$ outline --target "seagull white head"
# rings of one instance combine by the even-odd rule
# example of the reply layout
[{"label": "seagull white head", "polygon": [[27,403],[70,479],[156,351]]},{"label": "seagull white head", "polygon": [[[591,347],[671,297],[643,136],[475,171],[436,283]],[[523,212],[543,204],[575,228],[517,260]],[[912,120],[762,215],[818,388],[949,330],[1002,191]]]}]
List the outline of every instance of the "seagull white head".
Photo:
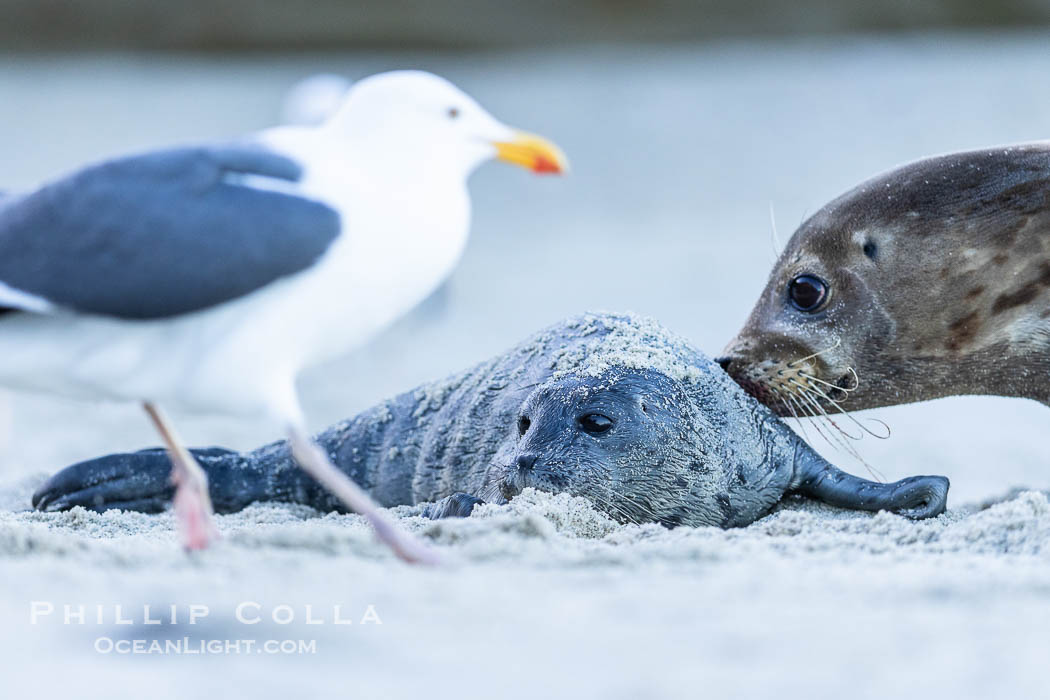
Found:
[{"label": "seagull white head", "polygon": [[323,127],[352,145],[356,152],[372,152],[371,163],[387,163],[393,172],[438,172],[466,176],[485,161],[495,158],[541,173],[560,174],[568,170],[568,161],[558,147],[543,138],[506,126],[492,116],[472,98],[441,77],[422,71],[394,71],[371,76],[353,84],[339,108]]}]

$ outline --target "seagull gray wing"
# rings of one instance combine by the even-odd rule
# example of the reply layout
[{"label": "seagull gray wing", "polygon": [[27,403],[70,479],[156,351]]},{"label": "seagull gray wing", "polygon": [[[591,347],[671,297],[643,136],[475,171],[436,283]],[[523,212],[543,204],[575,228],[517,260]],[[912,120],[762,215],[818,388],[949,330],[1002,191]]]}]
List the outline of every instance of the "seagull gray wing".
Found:
[{"label": "seagull gray wing", "polygon": [[292,183],[302,176],[302,168],[290,158],[253,145],[172,149],[109,161],[82,170],[24,196],[0,198],[0,305],[38,312],[50,306],[129,319],[164,318],[205,309],[245,295],[283,277],[305,270],[321,257],[341,231],[340,215],[326,204],[288,193],[239,183],[259,177]]}]

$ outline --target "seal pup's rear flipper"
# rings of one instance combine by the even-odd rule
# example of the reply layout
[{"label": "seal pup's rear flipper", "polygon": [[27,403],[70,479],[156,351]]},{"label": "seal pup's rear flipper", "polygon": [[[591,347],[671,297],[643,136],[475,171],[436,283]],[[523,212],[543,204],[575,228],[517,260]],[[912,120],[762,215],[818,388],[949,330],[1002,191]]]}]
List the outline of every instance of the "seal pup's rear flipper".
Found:
[{"label": "seal pup's rear flipper", "polygon": [[[151,448],[132,453],[114,454],[84,461],[70,466],[55,474],[39,487],[32,497],[32,504],[37,510],[52,511],[67,510],[78,505],[98,512],[114,509],[161,513],[171,501],[175,489],[170,479],[171,461],[164,448]],[[243,459],[240,453],[220,448],[205,448],[190,450],[208,476],[210,495],[217,513],[237,511],[254,500],[266,500],[261,475],[238,467]]]},{"label": "seal pup's rear flipper", "polygon": [[838,507],[869,511],[886,510],[911,519],[924,519],[938,516],[945,511],[949,480],[942,476],[914,476],[890,483],[873,482],[843,472],[822,458],[800,440],[795,452],[795,477],[788,492],[805,496]]}]

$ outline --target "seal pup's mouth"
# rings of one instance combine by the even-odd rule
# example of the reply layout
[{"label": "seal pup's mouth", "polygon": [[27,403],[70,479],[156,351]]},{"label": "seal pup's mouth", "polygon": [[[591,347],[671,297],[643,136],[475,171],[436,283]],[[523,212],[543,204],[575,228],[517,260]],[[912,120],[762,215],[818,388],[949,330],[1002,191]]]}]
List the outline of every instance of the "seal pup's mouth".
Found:
[{"label": "seal pup's mouth", "polygon": [[531,479],[537,459],[536,455],[528,454],[520,454],[508,464],[503,465],[501,470],[503,475],[497,484],[500,495],[507,501],[511,500],[529,486],[535,486]]},{"label": "seal pup's mouth", "polygon": [[531,454],[524,454],[517,457],[511,464],[503,466],[501,470],[503,475],[496,484],[496,489],[501,497],[506,501],[510,501],[525,489],[530,487],[542,491],[552,493],[559,493],[567,490],[571,492],[568,481],[560,471],[564,466],[560,461],[556,460],[547,464],[539,463],[537,457]]},{"label": "seal pup's mouth", "polygon": [[524,475],[515,472],[508,475],[501,480],[498,485],[500,496],[508,502],[521,493],[529,485]]}]

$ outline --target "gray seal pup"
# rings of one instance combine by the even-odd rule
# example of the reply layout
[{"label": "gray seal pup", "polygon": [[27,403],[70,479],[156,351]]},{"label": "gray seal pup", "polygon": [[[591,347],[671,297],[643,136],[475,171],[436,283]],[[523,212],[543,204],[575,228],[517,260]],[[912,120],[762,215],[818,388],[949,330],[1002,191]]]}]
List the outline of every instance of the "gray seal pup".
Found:
[{"label": "gray seal pup", "polygon": [[[746,525],[766,514],[786,493],[800,494],[846,508],[892,511],[916,519],[943,513],[949,484],[944,477],[919,476],[884,485],[845,474],[822,459],[773,414],[741,390],[715,363],[655,322],[631,315],[589,314],[554,325],[506,352],[465,372],[400,395],[325,430],[316,438],[334,462],[384,506],[426,503],[429,517],[467,515],[478,502],[504,503],[527,487],[582,496],[620,522],[732,527]],[[158,512],[172,497],[165,452],[158,449],[103,457],[73,465],[53,476],[32,497],[36,509],[61,511],[78,505],[97,510],[116,508]],[[287,442],[276,442],[246,454],[215,448],[194,451],[209,479],[212,500],[218,512],[236,511],[255,501],[285,501],[310,505],[322,511],[341,510],[343,505],[295,466]]]},{"label": "gray seal pup", "polygon": [[1050,142],[951,154],[922,160],[877,176],[829,203],[800,226],[775,265],[765,289],[742,330],[729,345],[719,363],[750,393],[781,415],[818,415],[823,411],[857,410],[965,394],[982,394],[1029,398],[1050,405]]}]

